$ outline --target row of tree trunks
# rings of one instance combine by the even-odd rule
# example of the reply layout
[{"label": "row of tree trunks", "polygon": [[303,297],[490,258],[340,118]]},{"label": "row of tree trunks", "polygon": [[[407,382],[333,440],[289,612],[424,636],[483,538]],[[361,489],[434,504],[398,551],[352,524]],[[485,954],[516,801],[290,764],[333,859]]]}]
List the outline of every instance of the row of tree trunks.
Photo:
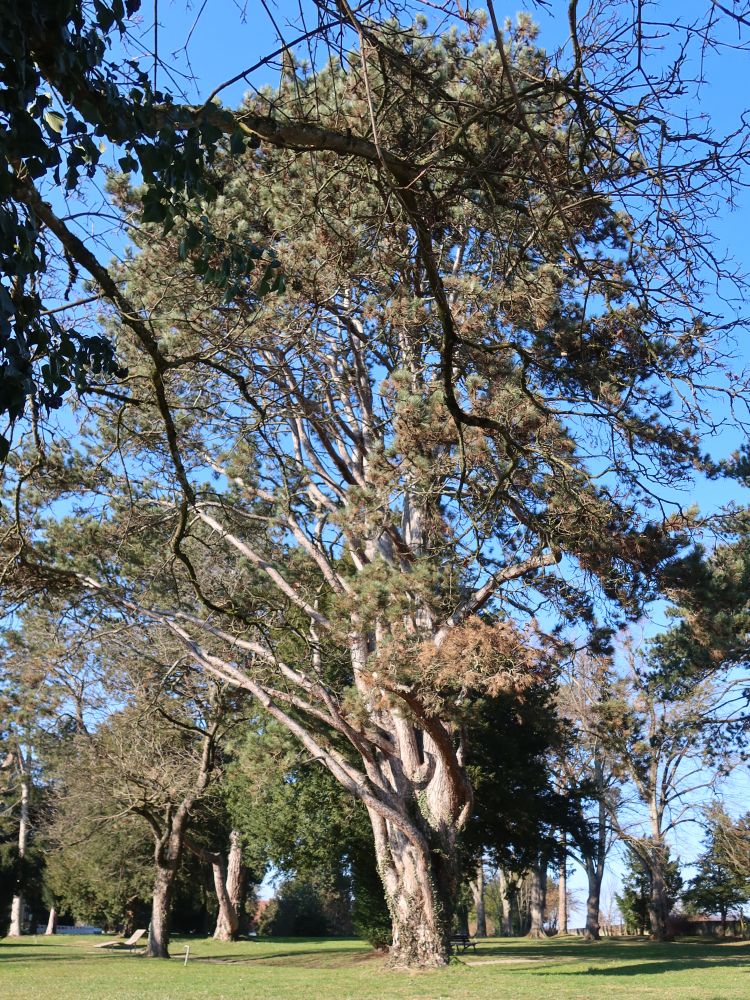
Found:
[{"label": "row of tree trunks", "polygon": [[[649,901],[649,919],[652,939],[659,941],[668,940],[670,903],[664,869],[665,845],[651,843],[647,852],[651,879],[651,891]],[[600,904],[604,858],[602,853],[583,857],[588,882],[585,936],[590,940],[600,940]],[[541,857],[539,863],[531,869],[530,900],[531,925],[528,937],[545,937],[543,925],[546,898],[547,880],[546,859]],[[484,894],[484,866],[479,862],[475,878],[469,881],[476,914],[475,937],[487,937]],[[513,900],[506,874],[500,869],[497,873],[501,908],[501,920],[497,932],[502,936],[511,936],[513,924]],[[568,934],[567,874],[564,862],[561,867],[558,888],[558,934]],[[722,929],[725,925],[726,916],[724,912]]]}]

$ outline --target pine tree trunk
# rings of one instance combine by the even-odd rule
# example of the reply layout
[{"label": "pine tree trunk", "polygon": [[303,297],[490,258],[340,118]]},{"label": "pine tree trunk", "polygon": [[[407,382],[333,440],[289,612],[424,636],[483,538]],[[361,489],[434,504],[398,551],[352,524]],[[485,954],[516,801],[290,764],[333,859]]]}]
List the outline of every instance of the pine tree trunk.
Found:
[{"label": "pine tree trunk", "polygon": [[[365,772],[372,789],[383,789],[378,795],[360,784],[372,826],[377,865],[392,920],[392,942],[388,964],[401,968],[424,968],[444,966],[451,960],[450,937],[459,881],[457,836],[470,815],[472,791],[464,763],[464,736],[449,722],[444,723],[425,709],[418,699],[404,699],[412,712],[420,717],[421,725],[415,725],[412,715],[397,707],[382,708],[372,713],[371,722],[390,735],[391,744],[388,751],[362,755]],[[361,631],[352,635],[350,653],[358,688],[366,701],[380,695],[383,679],[374,679],[369,662],[372,641],[379,642],[377,627],[373,636]],[[415,508],[410,533],[419,534]],[[336,770],[349,779],[343,767]]]},{"label": "pine tree trunk", "polygon": [[426,968],[446,965],[450,960],[450,927],[440,909],[440,903],[428,880],[407,876],[401,880],[398,889],[389,900],[392,917],[392,941],[388,964],[392,968]]},{"label": "pine tree trunk", "polygon": [[444,854],[438,849],[430,850],[428,844],[416,845],[378,815],[371,812],[378,867],[392,920],[392,940],[388,965],[393,968],[424,968],[444,966],[450,961],[450,935],[457,881],[455,851]]},{"label": "pine tree trunk", "polygon": [[[564,850],[561,863],[558,890],[558,934],[568,934],[568,929],[567,883],[567,873],[566,869],[567,859],[567,854]],[[565,836],[563,833],[563,848],[565,848]]]},{"label": "pine tree trunk", "polygon": [[159,866],[157,872],[154,886],[151,919],[148,936],[147,957],[154,958],[169,959],[170,922],[172,898],[176,873],[176,866]]},{"label": "pine tree trunk", "polygon": [[[376,860],[392,922],[391,967],[422,968],[445,966],[450,960],[451,925],[458,887],[457,837],[470,816],[473,794],[465,763],[466,731],[453,720],[441,720],[410,686],[398,685],[398,698],[384,697],[395,682],[373,669],[372,652],[389,635],[384,623],[377,623],[373,632],[359,631],[359,617],[352,612],[353,627],[349,649],[356,687],[368,709],[368,723],[373,737],[360,738],[353,729],[348,737],[361,755],[362,771],[355,769],[340,753],[326,750],[309,731],[275,703],[261,687],[249,687],[269,713],[290,730],[315,757],[322,760],[342,786],[365,803],[372,824]],[[426,629],[431,615],[426,609],[418,615],[410,616],[411,628]],[[378,555],[378,538],[364,547],[367,559]],[[431,636],[436,649],[450,629],[448,625]],[[347,733],[352,726],[341,718]]]},{"label": "pine tree trunk", "polygon": [[470,882],[470,887],[474,901],[476,916],[476,922],[475,937],[487,937],[487,930],[484,895],[485,895],[485,886],[483,861],[479,860],[477,867],[476,879]]},{"label": "pine tree trunk", "polygon": [[544,915],[546,899],[546,885],[547,879],[546,858],[541,858],[538,864],[531,869],[530,890],[530,907],[531,925],[527,936],[533,938],[541,938],[546,937],[544,929]]},{"label": "pine tree trunk", "polygon": [[47,925],[45,932],[45,936],[55,935],[57,932],[57,912],[54,906],[50,910]]},{"label": "pine tree trunk", "polygon": [[588,882],[585,935],[588,940],[600,940],[600,905],[602,874],[598,866],[589,859],[585,859],[585,864]]},{"label": "pine tree trunk", "polygon": [[671,937],[668,926],[670,907],[662,865],[659,856],[660,852],[656,851],[652,854],[653,866],[651,873],[651,890],[648,907],[651,932],[650,936],[653,941],[666,941]]},{"label": "pine tree trunk", "polygon": [[8,937],[19,937],[23,934],[24,888],[24,861],[27,850],[30,826],[30,787],[29,772],[20,749],[17,755],[20,771],[21,805],[18,838],[18,874],[16,882],[16,889],[12,898],[10,923]]},{"label": "pine tree trunk", "polygon": [[600,794],[598,805],[597,830],[595,851],[590,854],[584,851],[583,859],[588,881],[585,938],[591,941],[600,939],[600,908],[601,892],[607,852],[607,813],[603,790],[604,786],[604,775],[603,766],[598,756],[594,762],[596,781]]}]

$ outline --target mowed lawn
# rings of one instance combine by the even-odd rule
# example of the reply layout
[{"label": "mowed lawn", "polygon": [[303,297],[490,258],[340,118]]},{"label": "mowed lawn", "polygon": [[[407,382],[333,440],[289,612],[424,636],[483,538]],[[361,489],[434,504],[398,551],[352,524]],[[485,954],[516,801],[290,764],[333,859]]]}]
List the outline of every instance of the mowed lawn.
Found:
[{"label": "mowed lawn", "polygon": [[[656,945],[637,940],[609,940],[591,945],[579,939],[537,941],[489,939],[445,971],[414,974],[389,972],[363,941],[344,939],[271,939],[219,945],[208,939],[175,939],[172,961],[147,961],[142,956],[95,951],[96,936],[0,940],[0,999],[7,1000],[213,1000],[388,1000],[392,998],[429,998],[433,1000],[608,1000],[750,1000],[750,943],[711,943],[685,942]],[[190,960],[184,965],[184,944],[190,944]]]}]

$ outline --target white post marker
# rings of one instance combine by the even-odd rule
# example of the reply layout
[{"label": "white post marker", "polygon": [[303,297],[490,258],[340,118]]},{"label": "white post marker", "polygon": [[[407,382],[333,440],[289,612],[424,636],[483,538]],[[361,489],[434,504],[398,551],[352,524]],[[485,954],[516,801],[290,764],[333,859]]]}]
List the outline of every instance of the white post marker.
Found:
[{"label": "white post marker", "polygon": [[186,966],[188,962],[190,951],[190,947],[189,945],[185,945],[185,953],[184,966]]}]

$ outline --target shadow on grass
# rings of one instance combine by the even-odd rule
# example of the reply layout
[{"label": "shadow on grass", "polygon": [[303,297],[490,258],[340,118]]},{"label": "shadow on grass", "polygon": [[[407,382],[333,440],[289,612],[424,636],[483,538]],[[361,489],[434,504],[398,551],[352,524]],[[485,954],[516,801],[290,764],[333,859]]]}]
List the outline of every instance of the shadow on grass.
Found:
[{"label": "shadow on grass", "polygon": [[500,969],[503,965],[508,971],[528,963],[523,969],[524,973],[536,976],[556,976],[617,977],[627,978],[706,969],[747,969],[750,965],[750,943],[684,941],[659,944],[642,939],[608,939],[599,942],[573,941],[520,941],[515,938],[480,942],[477,949],[477,960],[469,963],[474,969],[481,969],[484,963]]},{"label": "shadow on grass", "polygon": [[725,956],[720,959],[691,959],[687,958],[647,962],[587,969],[585,974],[590,977],[625,977],[651,975],[717,968],[725,969],[730,968],[740,969],[745,968],[750,976],[750,956]]},{"label": "shadow on grass", "polygon": [[[631,978],[713,969],[744,971],[750,976],[750,944],[730,945],[719,943],[669,943],[635,942],[631,941],[588,948],[557,946],[536,948],[523,946],[506,950],[504,955],[533,961],[537,968],[525,969],[525,973],[534,976],[584,976],[588,979],[600,977],[605,980],[610,977]],[[602,963],[581,969],[580,964],[590,962]],[[556,961],[565,963],[565,967],[554,968]]]},{"label": "shadow on grass", "polygon": [[663,958],[667,953],[672,957],[694,958],[699,955],[709,956],[730,954],[737,951],[750,955],[750,942],[743,943],[710,941],[655,943],[643,938],[608,939],[596,942],[581,940],[556,943],[553,937],[545,941],[512,939],[479,940],[476,954],[483,956],[518,958],[525,956],[543,960],[551,960],[558,957],[573,958],[582,961],[590,959],[595,960],[622,959],[629,953],[656,959]]},{"label": "shadow on grass", "polygon": [[60,945],[59,941],[35,941],[30,937],[26,939],[8,939],[0,940],[0,954],[7,951],[15,949],[22,950],[30,948],[38,949],[39,948],[56,948],[65,947],[64,945]]},{"label": "shadow on grass", "polygon": [[658,947],[643,942],[623,941],[588,942],[583,939],[557,943],[554,938],[543,940],[528,940],[513,938],[490,940],[478,940],[475,954],[482,957],[505,958],[517,960],[525,957],[536,960],[548,961],[558,958],[574,959],[583,961],[590,958],[622,957],[622,949],[635,948],[639,949]]},{"label": "shadow on grass", "polygon": [[[609,939],[593,943],[578,939],[557,941],[553,938],[543,941],[508,939],[479,940],[476,955],[458,956],[477,971],[485,964],[511,972],[515,969],[534,976],[565,976],[602,977],[603,984],[610,977],[631,978],[692,970],[730,968],[739,971],[750,966],[750,943],[698,942],[676,942],[658,944],[642,939]],[[288,938],[243,940],[234,945],[217,947],[210,939],[179,936],[171,942],[172,960],[182,961],[185,944],[190,946],[189,964],[234,966],[243,965],[312,969],[350,968],[383,957],[362,943],[351,939]],[[23,939],[0,943],[0,964],[97,961],[114,959],[124,962],[144,956],[142,950],[133,954],[119,950],[95,950],[92,942],[59,942],[44,940]]]},{"label": "shadow on grass", "polygon": [[0,952],[0,965],[18,962],[41,962],[89,960],[97,956],[87,951],[70,949],[53,954],[37,954],[36,950],[32,953],[14,949],[2,948]]},{"label": "shadow on grass", "polygon": [[[323,951],[319,949],[284,951],[269,951],[256,955],[248,954],[202,955],[196,954],[192,945],[188,964],[246,965],[250,964],[318,967],[322,968],[353,964],[352,957],[364,955],[368,957],[369,953],[356,948]],[[60,962],[119,960],[145,959],[144,951],[131,953],[113,951],[100,953],[84,950],[65,949],[53,954],[21,949],[1,948],[0,953],[0,965]],[[171,947],[171,960],[184,961],[184,952]],[[154,959],[157,963],[162,960]]]},{"label": "shadow on grass", "polygon": [[272,966],[283,965],[289,967],[299,966],[306,967],[327,968],[353,964],[356,960],[363,961],[373,957],[379,957],[376,952],[354,946],[296,948],[285,950],[268,949],[267,942],[263,952],[255,955],[245,952],[241,954],[207,955],[191,954],[189,962],[226,965],[258,964]]}]

